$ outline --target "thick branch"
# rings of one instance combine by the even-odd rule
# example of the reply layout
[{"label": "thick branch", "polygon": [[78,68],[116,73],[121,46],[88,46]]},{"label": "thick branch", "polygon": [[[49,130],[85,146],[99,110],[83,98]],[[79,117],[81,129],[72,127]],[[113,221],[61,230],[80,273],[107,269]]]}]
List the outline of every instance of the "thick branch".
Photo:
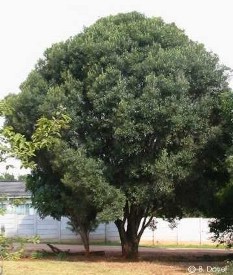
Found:
[{"label": "thick branch", "polygon": [[151,222],[154,217],[155,216],[151,216],[147,222],[146,223],[147,217],[145,216],[143,220],[143,221],[142,225],[138,234],[139,239],[140,239],[145,229]]},{"label": "thick branch", "polygon": [[148,221],[146,222],[147,217],[144,217],[142,225],[138,234],[138,238],[142,238],[141,237],[145,229],[150,223],[152,221],[153,217],[150,217]]}]

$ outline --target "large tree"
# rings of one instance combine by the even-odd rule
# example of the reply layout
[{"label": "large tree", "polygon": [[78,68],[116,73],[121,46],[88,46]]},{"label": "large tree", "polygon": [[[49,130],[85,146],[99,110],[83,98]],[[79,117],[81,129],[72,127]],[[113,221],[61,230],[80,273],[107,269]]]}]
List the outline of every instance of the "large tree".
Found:
[{"label": "large tree", "polygon": [[[209,169],[207,186],[198,175],[206,173],[199,164],[201,160],[206,168],[212,160],[216,161],[216,155],[211,149],[222,137],[222,117],[220,109],[220,94],[229,90],[227,82],[228,69],[221,65],[217,56],[207,51],[203,45],[192,41],[174,24],[165,24],[161,18],[147,18],[141,14],[135,12],[102,18],[79,34],[65,42],[59,43],[46,50],[43,57],[22,85],[20,94],[8,99],[15,112],[6,116],[6,123],[30,140],[36,120],[43,115],[51,118],[59,107],[63,107],[71,118],[70,128],[62,133],[62,140],[66,150],[62,146],[51,152],[44,150],[36,154],[35,161],[37,165],[32,178],[33,191],[54,189],[54,195],[49,198],[55,204],[62,195],[58,186],[65,186],[64,180],[72,179],[72,184],[79,179],[82,168],[76,165],[77,177],[71,176],[72,164],[69,169],[69,160],[64,165],[70,175],[66,178],[62,169],[63,155],[69,150],[74,154],[84,152],[85,159],[100,163],[101,176],[105,182],[126,197],[123,216],[115,220],[121,240],[123,255],[127,257],[137,257],[140,237],[154,215],[159,215],[166,218],[179,216],[193,208],[202,207],[206,200],[202,198],[198,201],[196,193],[202,194],[203,186],[207,195],[210,186],[226,182],[226,170],[214,181],[213,176],[214,169]],[[223,149],[219,148],[221,156],[225,154]]]}]

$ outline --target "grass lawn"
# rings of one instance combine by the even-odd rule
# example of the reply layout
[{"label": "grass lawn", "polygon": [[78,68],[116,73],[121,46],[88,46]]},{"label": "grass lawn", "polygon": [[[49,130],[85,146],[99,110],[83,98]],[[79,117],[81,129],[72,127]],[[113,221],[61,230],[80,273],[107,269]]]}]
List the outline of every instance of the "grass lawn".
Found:
[{"label": "grass lawn", "polygon": [[187,268],[181,266],[169,264],[164,264],[145,262],[115,262],[97,261],[99,262],[87,261],[76,262],[68,261],[44,260],[22,260],[18,261],[4,261],[3,266],[4,275],[77,275],[75,274],[88,275],[131,275],[170,275],[187,274]]},{"label": "grass lawn", "polygon": [[[195,261],[174,262],[168,258],[166,262],[157,261],[156,259],[142,259],[137,262],[128,262],[120,257],[118,256],[92,256],[88,257],[79,255],[65,256],[65,258],[60,258],[56,256],[52,256],[49,254],[43,254],[43,258],[26,258],[16,261],[6,261],[0,262],[0,264],[3,268],[3,273],[0,272],[0,274],[9,275],[85,275],[159,275],[169,275],[200,274],[204,275],[211,274],[219,274],[216,271],[212,273],[207,270],[207,266],[216,267],[225,267],[229,270],[224,270],[224,272],[220,274],[224,275],[233,274],[233,264],[230,269],[226,265],[226,261],[208,262],[201,258],[199,262]],[[193,268],[197,268],[194,273],[187,272],[189,267],[193,272]],[[201,273],[198,272],[198,268],[202,267]]]},{"label": "grass lawn", "polygon": [[[183,243],[178,244],[172,243],[158,243],[154,244],[154,245],[149,242],[147,243],[140,243],[139,247],[143,247],[160,248],[186,248],[211,249],[224,249],[226,248],[224,245],[215,243],[203,244],[187,244]],[[91,245],[106,246],[120,246],[122,245],[118,242],[92,242]],[[65,243],[64,241],[64,244],[68,244],[70,243]],[[73,241],[72,244],[74,244]],[[59,242],[58,244],[60,244]],[[79,242],[78,244],[80,244]]]},{"label": "grass lawn", "polygon": [[159,248],[189,248],[206,249],[225,249],[227,248],[223,245],[209,244],[204,244],[200,245],[196,244],[165,244],[161,243],[163,244],[158,244],[154,245],[144,244],[140,245],[140,247],[144,247]]},{"label": "grass lawn", "polygon": [[[190,266],[192,272],[196,267],[195,274],[218,274],[216,273],[206,272],[208,266],[225,267],[227,263],[223,260],[216,259],[212,257],[207,259],[203,256],[202,258],[198,257],[191,258],[187,256],[175,261],[170,254],[165,257],[163,261],[159,260],[158,255],[146,254],[146,252],[142,253],[139,262],[128,262],[121,257],[119,252],[114,252],[104,255],[92,255],[88,257],[78,254],[69,254],[61,253],[55,254],[50,252],[40,251],[34,251],[18,261],[3,261],[1,265],[3,266],[3,274],[6,275],[80,275],[148,275],[171,275],[194,274],[187,271]],[[233,268],[230,272],[220,273],[224,275],[233,274]],[[199,273],[198,272],[198,268],[201,267],[204,269]]]},{"label": "grass lawn", "polygon": [[[207,266],[224,266],[224,264],[203,262],[197,263],[188,262],[182,263],[168,263],[143,261],[137,262],[126,262],[122,260],[113,259],[112,261],[92,258],[92,260],[86,260],[77,258],[77,259],[66,260],[42,259],[38,260],[32,259],[24,259],[17,261],[3,261],[3,274],[6,275],[77,275],[141,275],[175,275],[190,274],[188,271],[188,267],[203,267],[203,269],[200,273],[196,270],[195,274],[204,274],[202,275],[215,274],[217,273],[206,272]],[[220,273],[223,275],[233,274],[232,270],[229,272]]]}]

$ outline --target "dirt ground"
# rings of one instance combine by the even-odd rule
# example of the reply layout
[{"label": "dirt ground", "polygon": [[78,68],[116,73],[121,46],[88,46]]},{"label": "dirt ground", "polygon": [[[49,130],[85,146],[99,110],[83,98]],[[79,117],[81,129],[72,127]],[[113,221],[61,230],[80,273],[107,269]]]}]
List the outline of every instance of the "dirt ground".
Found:
[{"label": "dirt ground", "polygon": [[[186,266],[194,265],[196,266],[201,263],[203,263],[206,265],[216,263],[219,265],[224,265],[227,260],[233,260],[233,250],[225,249],[211,249],[183,248],[153,248],[139,247],[139,261],[156,262],[173,263],[177,263]],[[94,252],[90,259],[95,261],[99,259],[100,260],[112,261],[116,260],[118,261],[122,261],[121,252],[121,246],[103,246],[93,245],[90,250]],[[55,246],[62,251],[69,251],[69,254],[78,255],[80,256],[84,250],[82,245],[74,245],[56,244]],[[48,245],[44,244],[28,244],[26,247],[26,253],[30,254],[34,251],[43,251],[52,252]]]},{"label": "dirt ground", "polygon": [[[139,247],[139,253],[140,257],[144,259],[149,258],[153,258],[161,261],[162,260],[166,261],[171,259],[177,261],[183,260],[188,261],[198,261],[201,259],[213,261],[219,260],[227,258],[229,259],[233,259],[233,249],[214,249],[209,248],[207,249],[199,248],[201,249],[195,248],[155,248]],[[93,245],[89,247],[91,251],[104,251],[107,256],[117,256],[121,255],[121,246],[103,246]],[[71,253],[75,253],[84,252],[83,245],[61,244],[55,244],[56,247],[63,251],[68,251]],[[26,244],[26,251],[30,253],[30,252],[35,251],[46,251],[51,252],[51,249],[45,244],[39,243],[41,244]]]}]

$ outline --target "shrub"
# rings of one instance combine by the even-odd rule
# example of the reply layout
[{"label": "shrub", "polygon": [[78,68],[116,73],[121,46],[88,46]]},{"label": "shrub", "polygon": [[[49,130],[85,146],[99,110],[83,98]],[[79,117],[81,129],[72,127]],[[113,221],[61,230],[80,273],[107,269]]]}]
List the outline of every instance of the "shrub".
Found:
[{"label": "shrub", "polygon": [[39,237],[37,236],[26,238],[19,237],[15,238],[9,238],[4,235],[5,234],[0,234],[0,257],[5,260],[16,260],[20,259],[23,255],[25,250],[25,244],[28,243],[39,243]]}]

